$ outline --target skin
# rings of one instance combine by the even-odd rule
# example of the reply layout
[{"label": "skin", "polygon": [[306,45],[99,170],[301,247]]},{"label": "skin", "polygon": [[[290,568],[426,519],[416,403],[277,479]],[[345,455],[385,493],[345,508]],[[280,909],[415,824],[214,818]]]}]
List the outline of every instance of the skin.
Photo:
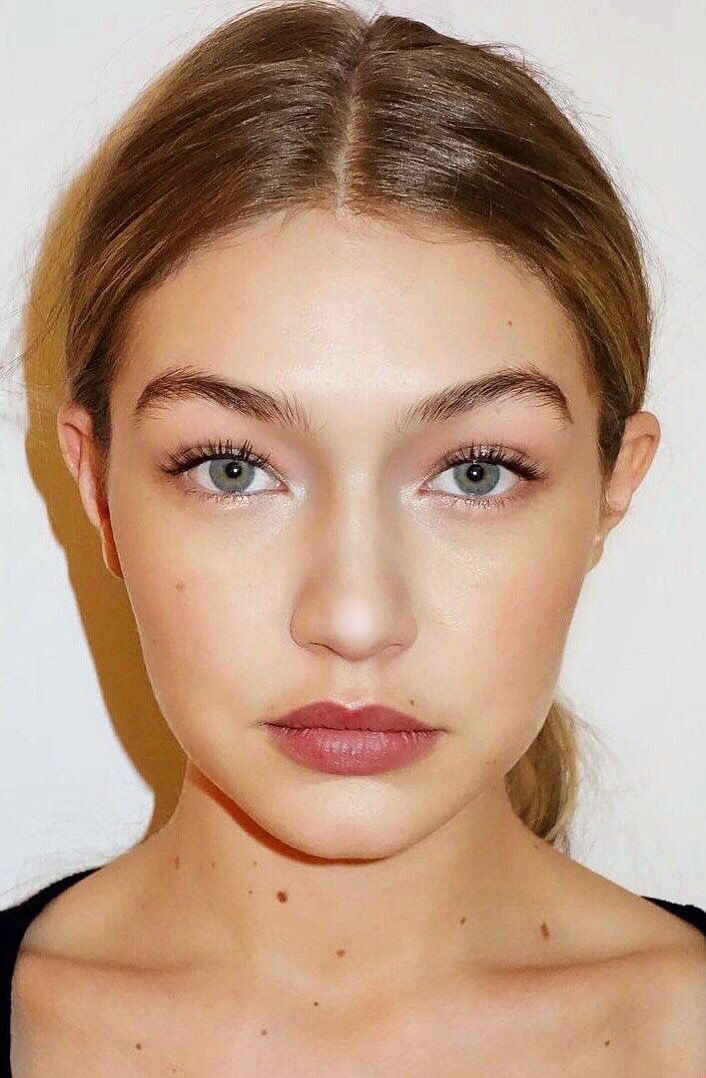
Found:
[{"label": "skin", "polygon": [[[88,516],[99,531],[106,567],[125,582],[157,701],[189,760],[180,799],[170,822],[127,858],[139,858],[143,917],[155,916],[163,956],[242,972],[284,1000],[317,999],[322,991],[355,1014],[454,973],[550,961],[572,935],[572,912],[561,907],[571,861],[531,834],[511,810],[502,779],[536,737],[555,693],[567,634],[585,576],[601,558],[606,536],[623,517],[656,452],[661,432],[655,415],[642,411],[630,417],[602,515],[596,437],[598,412],[583,375],[580,346],[567,316],[540,280],[509,262],[485,242],[415,239],[394,227],[309,210],[281,225],[273,220],[201,252],[136,305],[112,398],[113,441],[107,488],[100,491],[90,417],[73,403],[58,413],[58,439]],[[374,776],[333,776],[302,768],[276,750],[260,723],[307,701],[333,697],[350,702],[383,702],[447,729],[434,753],[409,767]],[[297,394],[316,422],[310,437],[286,431],[203,400],[173,402],[133,424],[130,413],[145,384],[166,367],[184,363],[251,385]],[[429,392],[501,367],[530,361],[560,384],[571,406],[573,424],[530,398],[509,399],[398,437],[396,414]],[[421,489],[446,451],[476,441],[524,451],[547,477],[532,483],[508,470],[500,474],[516,500],[493,512],[455,506]],[[258,490],[247,503],[203,502],[179,488],[215,490],[204,464],[186,476],[168,477],[159,467],[179,443],[250,439],[278,476],[254,472]],[[447,468],[444,488],[467,499]]]}]

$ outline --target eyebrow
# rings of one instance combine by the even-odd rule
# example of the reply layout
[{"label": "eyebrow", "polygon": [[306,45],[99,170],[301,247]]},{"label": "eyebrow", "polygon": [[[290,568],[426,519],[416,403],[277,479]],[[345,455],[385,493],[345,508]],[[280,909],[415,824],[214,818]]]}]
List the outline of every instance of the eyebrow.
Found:
[{"label": "eyebrow", "polygon": [[[150,410],[167,405],[172,402],[199,398],[211,401],[233,412],[254,418],[279,427],[308,435],[313,434],[314,424],[306,407],[296,396],[280,391],[272,392],[253,386],[230,382],[190,366],[168,368],[149,382],[143,389],[134,407],[133,418],[138,423]],[[508,399],[530,398],[538,405],[551,407],[565,423],[574,423],[566,396],[556,382],[536,367],[530,365],[524,368],[507,367],[496,370],[474,379],[458,382],[425,396],[398,414],[396,426],[400,435],[416,424],[427,425],[444,421],[469,412],[485,404]]]}]

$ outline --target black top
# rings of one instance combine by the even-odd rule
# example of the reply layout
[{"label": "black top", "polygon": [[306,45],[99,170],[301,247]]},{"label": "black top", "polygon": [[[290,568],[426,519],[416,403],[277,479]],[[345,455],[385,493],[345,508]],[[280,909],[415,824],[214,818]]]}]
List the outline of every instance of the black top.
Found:
[{"label": "black top", "polygon": [[[19,903],[0,912],[0,1075],[4,1078],[11,1078],[10,1063],[10,1010],[12,978],[21,941],[30,924],[48,902],[75,883],[104,866],[97,866],[70,875],[55,881]],[[650,896],[641,896],[699,928],[706,939],[706,910],[691,904],[682,904]]]}]

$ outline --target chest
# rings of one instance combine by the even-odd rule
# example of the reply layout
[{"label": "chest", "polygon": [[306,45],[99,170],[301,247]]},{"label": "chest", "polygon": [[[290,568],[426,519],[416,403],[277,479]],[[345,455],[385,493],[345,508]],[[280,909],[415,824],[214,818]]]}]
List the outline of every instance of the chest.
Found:
[{"label": "chest", "polygon": [[386,1078],[464,1078],[498,1075],[518,1078],[597,1078],[634,1073],[643,1078],[665,1078],[664,1059],[655,1057],[654,1046],[665,1039],[657,1034],[662,1018],[636,983],[630,992],[610,979],[587,986],[568,979],[564,992],[538,988],[533,994],[515,990],[491,1002],[460,994],[432,1000],[420,997],[401,1007],[375,1008],[352,1023],[322,999],[316,1009],[309,1000],[284,1008],[263,997],[211,988],[196,994],[158,979],[146,987],[137,980],[131,986],[106,972],[95,975],[49,972],[43,990],[19,991],[13,1003],[12,1060],[14,1078],[47,1078],[66,1073],[74,1078],[152,1076],[255,1078],[270,1074],[299,1078],[382,1076]]}]

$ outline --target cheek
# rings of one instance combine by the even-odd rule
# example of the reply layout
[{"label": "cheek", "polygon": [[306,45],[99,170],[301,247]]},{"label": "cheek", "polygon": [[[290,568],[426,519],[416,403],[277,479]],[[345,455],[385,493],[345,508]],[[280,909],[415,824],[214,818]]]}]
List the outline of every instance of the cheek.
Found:
[{"label": "cheek", "polygon": [[176,727],[208,712],[217,722],[219,713],[237,714],[239,704],[247,706],[249,688],[272,681],[272,665],[281,646],[281,606],[284,580],[272,570],[272,560],[244,546],[231,524],[232,540],[214,548],[212,532],[207,542],[197,528],[167,527],[163,518],[143,513],[131,519],[115,513],[113,525],[127,590],[141,644],[145,665],[156,698],[165,717]]},{"label": "cheek", "polygon": [[[592,534],[592,507],[589,499],[569,505],[565,500],[535,516],[527,514],[516,525],[468,527],[473,538],[460,545],[456,534],[452,552],[437,560],[436,571],[419,584],[426,589],[433,614],[427,628],[430,655],[434,656],[434,665],[471,739],[480,744],[479,751],[495,757],[501,745],[509,768],[526,749],[542,725],[555,694],[565,644],[585,575]],[[428,590],[433,576],[433,593]]]}]

